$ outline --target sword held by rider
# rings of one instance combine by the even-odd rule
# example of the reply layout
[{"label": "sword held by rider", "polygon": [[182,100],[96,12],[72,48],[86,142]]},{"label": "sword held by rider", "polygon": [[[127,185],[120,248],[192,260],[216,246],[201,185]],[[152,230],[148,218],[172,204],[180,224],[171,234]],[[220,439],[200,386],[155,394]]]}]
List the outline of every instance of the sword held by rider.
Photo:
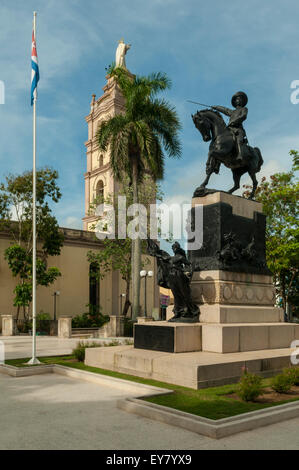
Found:
[{"label": "sword held by rider", "polygon": [[230,117],[227,127],[231,130],[234,137],[236,141],[237,147],[237,153],[236,162],[242,162],[244,158],[244,153],[246,146],[248,142],[245,130],[243,127],[243,122],[247,119],[248,109],[246,106],[248,99],[247,95],[244,92],[240,91],[233,95],[231,101],[232,105],[235,109],[227,108],[223,106],[215,106],[207,105],[189,100],[186,101],[206,107],[209,107],[221,113],[226,115]]}]

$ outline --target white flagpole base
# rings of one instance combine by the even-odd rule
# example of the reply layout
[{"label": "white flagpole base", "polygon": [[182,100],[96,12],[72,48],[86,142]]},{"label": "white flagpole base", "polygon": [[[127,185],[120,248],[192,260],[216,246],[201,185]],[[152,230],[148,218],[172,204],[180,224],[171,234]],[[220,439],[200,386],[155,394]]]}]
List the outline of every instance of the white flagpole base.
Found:
[{"label": "white flagpole base", "polygon": [[29,364],[34,365],[41,364],[41,362],[36,358],[32,358],[26,363]]}]

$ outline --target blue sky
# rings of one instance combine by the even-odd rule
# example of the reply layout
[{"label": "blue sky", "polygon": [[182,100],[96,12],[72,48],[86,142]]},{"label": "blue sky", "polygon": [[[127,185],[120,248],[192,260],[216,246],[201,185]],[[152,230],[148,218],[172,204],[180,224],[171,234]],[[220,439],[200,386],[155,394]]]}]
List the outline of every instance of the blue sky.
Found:
[{"label": "blue sky", "polygon": [[[126,57],[127,66],[132,73],[143,75],[156,71],[166,72],[172,81],[172,89],[164,95],[176,107],[183,125],[181,136],[183,151],[182,160],[167,160],[163,187],[167,202],[190,201],[194,188],[199,185],[204,177],[208,144],[203,142],[191,119],[191,114],[197,107],[185,101],[189,99],[205,103],[229,106],[232,93],[243,89],[249,96],[249,113],[245,126],[250,144],[260,147],[265,163],[259,177],[290,168],[291,161],[287,151],[299,148],[298,118],[299,106],[291,103],[291,81],[299,79],[299,0],[209,0],[178,0],[62,0],[35,0],[0,0],[0,37],[2,46],[0,56],[0,77],[6,88],[5,104],[0,105],[0,154],[1,182],[8,172],[16,173],[32,168],[32,109],[30,105],[30,61],[32,12],[37,9],[37,46],[41,78],[39,84],[38,111],[38,166],[49,165],[58,170],[63,197],[54,210],[61,226],[82,228],[81,219],[84,215],[84,183],[83,174],[87,169],[84,143],[87,139],[87,125],[84,118],[89,112],[92,93],[99,97],[105,84],[105,69],[114,59],[118,40],[122,37],[132,46]],[[210,186],[228,190],[232,185],[231,172],[223,167],[220,176],[212,175]],[[244,176],[242,182],[249,180]]]}]

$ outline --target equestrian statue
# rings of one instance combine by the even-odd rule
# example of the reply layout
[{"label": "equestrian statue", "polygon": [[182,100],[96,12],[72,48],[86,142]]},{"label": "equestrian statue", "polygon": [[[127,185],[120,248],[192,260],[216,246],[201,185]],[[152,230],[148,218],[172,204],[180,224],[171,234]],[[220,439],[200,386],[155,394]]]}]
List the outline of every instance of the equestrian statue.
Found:
[{"label": "equestrian statue", "polygon": [[[246,133],[243,127],[243,123],[247,117],[248,110],[246,106],[248,98],[244,92],[240,91],[233,95],[231,102],[234,109],[227,108],[222,106],[210,106],[206,109],[199,111],[192,117],[194,124],[201,134],[205,142],[211,141],[209,148],[209,152],[206,167],[206,178],[201,185],[194,191],[194,197],[204,195],[206,186],[212,173],[219,173],[221,163],[232,170],[233,175],[234,185],[228,192],[232,193],[240,187],[240,177],[247,172],[250,176],[252,180],[252,190],[249,199],[253,199],[258,184],[256,175],[260,170],[263,163],[263,159],[259,148],[249,146]],[[227,126],[220,113],[229,116],[229,122]]]}]

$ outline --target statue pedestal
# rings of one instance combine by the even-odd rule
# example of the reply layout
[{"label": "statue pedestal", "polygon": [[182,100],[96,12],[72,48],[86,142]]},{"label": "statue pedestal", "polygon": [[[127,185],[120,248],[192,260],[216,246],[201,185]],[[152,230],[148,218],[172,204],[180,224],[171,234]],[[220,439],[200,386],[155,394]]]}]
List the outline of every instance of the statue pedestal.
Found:
[{"label": "statue pedestal", "polygon": [[200,306],[200,322],[207,323],[248,323],[283,322],[283,309],[274,306],[275,296],[274,288],[271,276],[263,274],[241,273],[219,270],[207,270],[200,272],[194,272],[193,279],[191,285],[192,294],[194,301]]},{"label": "statue pedestal", "polygon": [[192,246],[189,242],[189,258],[193,265],[194,271],[228,271],[248,274],[271,275],[266,263],[265,250],[265,239],[266,217],[262,211],[262,204],[248,199],[222,192],[217,192],[201,197],[192,198],[191,219],[193,223],[197,205],[202,206],[203,220],[202,219],[203,241],[201,248],[192,250]]},{"label": "statue pedestal", "polygon": [[146,323],[151,322],[153,321],[153,317],[148,317],[141,316],[137,317],[137,322],[138,324],[142,324]]},{"label": "statue pedestal", "polygon": [[145,324],[134,324],[134,348],[168,352],[174,353],[185,352],[200,351],[202,348],[201,335],[201,324],[199,323],[188,324],[180,323],[170,323],[163,321],[157,321],[153,322],[148,322]]},{"label": "statue pedestal", "polygon": [[221,353],[238,353],[242,352],[268,350],[284,348],[290,348],[293,341],[299,338],[299,325],[291,323],[270,322],[234,323],[196,323],[190,324],[162,322],[151,322],[142,325],[138,324],[134,326],[134,348],[152,351],[161,351],[171,353],[182,353],[198,351]]},{"label": "statue pedestal", "polygon": [[[105,368],[125,373],[190,387],[196,389],[239,381],[245,366],[252,372],[268,377],[291,365],[290,356],[294,351],[294,340],[299,340],[299,324],[284,323],[282,309],[275,307],[275,297],[271,274],[267,268],[265,256],[265,217],[262,212],[262,204],[220,192],[193,199],[193,207],[197,204],[203,204],[203,245],[199,250],[189,251],[189,257],[194,267],[194,272],[191,287],[193,300],[200,308],[200,323],[150,322],[134,325],[134,346],[123,346],[108,348],[87,348],[85,363],[91,366]],[[169,306],[166,313],[169,319],[173,306]],[[194,217],[195,208],[190,215]]]},{"label": "statue pedestal", "polygon": [[201,308],[200,322],[207,323],[229,324],[234,323],[252,323],[283,322],[283,310],[274,306],[275,298],[275,293],[271,275],[266,263],[265,250],[265,229],[266,219],[260,203],[222,192],[217,192],[201,197],[192,198],[192,213],[190,217],[194,218],[197,204],[201,205],[203,209],[203,242],[201,248],[197,250],[189,250],[189,257],[194,267],[194,271],[191,287],[193,299]]},{"label": "statue pedestal", "polygon": [[254,351],[223,354],[222,353],[199,351],[183,353],[173,353],[135,348],[131,345],[93,348],[87,348],[85,354],[85,364],[92,367],[102,368],[127,374],[197,389],[222,385],[237,382],[244,371],[245,366],[249,371],[265,377],[269,377],[282,371],[283,368],[290,366],[290,355],[294,353],[294,348],[260,350]]}]

